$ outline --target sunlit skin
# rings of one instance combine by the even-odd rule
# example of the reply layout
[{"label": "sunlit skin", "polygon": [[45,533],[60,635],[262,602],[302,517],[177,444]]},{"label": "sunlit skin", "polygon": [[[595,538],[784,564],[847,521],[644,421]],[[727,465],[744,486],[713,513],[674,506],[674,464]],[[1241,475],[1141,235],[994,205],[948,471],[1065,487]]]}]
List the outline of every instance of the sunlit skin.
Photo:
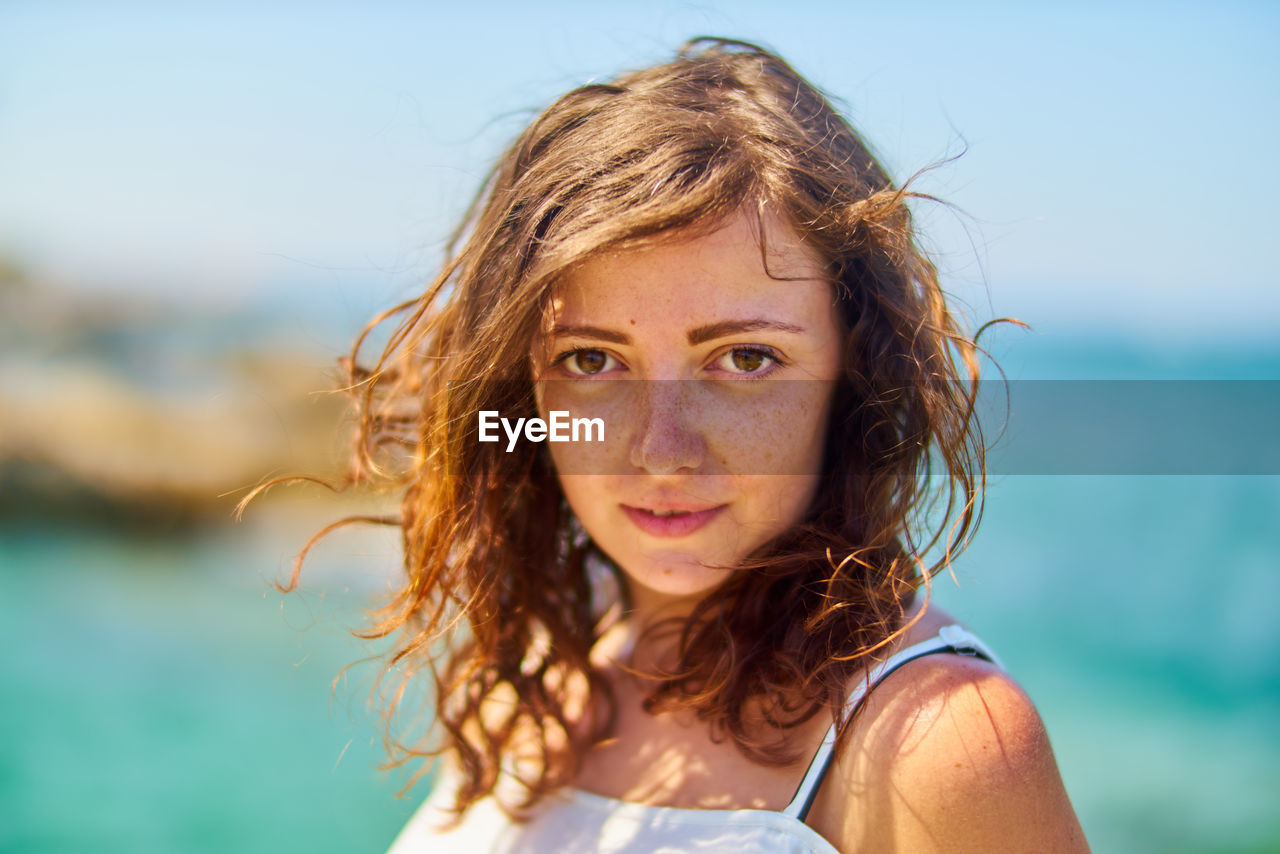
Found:
[{"label": "sunlit skin", "polygon": [[541,411],[563,410],[605,419],[606,442],[550,444],[565,497],[588,533],[626,574],[637,610],[654,614],[665,606],[686,606],[719,584],[753,550],[802,519],[817,486],[831,396],[839,369],[842,328],[821,260],[781,221],[738,213],[717,228],[669,234],[648,245],[599,254],[574,267],[557,285],[545,336],[534,356]]}]

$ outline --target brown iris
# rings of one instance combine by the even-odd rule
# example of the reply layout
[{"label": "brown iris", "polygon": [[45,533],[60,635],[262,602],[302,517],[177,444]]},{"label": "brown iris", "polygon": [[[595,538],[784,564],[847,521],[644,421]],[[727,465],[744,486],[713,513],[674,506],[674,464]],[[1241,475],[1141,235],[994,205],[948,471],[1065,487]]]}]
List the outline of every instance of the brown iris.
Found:
[{"label": "brown iris", "polygon": [[745,373],[755,373],[763,367],[766,356],[762,351],[742,348],[732,351],[731,360],[735,368]]},{"label": "brown iris", "polygon": [[594,374],[602,371],[607,362],[606,354],[598,350],[582,350],[577,352],[572,356],[575,366],[582,374]]}]

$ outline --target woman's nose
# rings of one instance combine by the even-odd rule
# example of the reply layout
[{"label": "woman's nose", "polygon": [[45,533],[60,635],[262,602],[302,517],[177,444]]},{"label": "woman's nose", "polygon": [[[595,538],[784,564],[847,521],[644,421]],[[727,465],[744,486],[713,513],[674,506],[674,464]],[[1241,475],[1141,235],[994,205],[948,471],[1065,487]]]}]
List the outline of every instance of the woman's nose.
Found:
[{"label": "woman's nose", "polygon": [[630,448],[630,463],[649,474],[693,473],[702,467],[706,451],[705,440],[697,428],[691,391],[688,381],[672,380],[641,381],[638,391],[634,416],[637,420]]}]

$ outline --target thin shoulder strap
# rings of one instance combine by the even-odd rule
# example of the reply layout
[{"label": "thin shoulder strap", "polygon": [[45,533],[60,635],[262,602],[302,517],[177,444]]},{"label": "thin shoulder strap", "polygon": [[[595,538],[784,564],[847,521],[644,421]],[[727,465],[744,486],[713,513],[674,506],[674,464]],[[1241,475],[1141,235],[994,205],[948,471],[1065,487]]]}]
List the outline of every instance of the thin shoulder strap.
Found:
[{"label": "thin shoulder strap", "polygon": [[[894,671],[913,660],[929,655],[946,652],[979,656],[1003,669],[1003,665],[991,650],[979,639],[958,625],[949,625],[941,629],[937,635],[903,650],[871,669],[866,679],[859,682],[846,701],[840,721],[848,721],[863,703],[869,691]],[[837,724],[833,723],[828,730],[792,800],[781,812],[804,822],[831,763],[838,734]]]}]

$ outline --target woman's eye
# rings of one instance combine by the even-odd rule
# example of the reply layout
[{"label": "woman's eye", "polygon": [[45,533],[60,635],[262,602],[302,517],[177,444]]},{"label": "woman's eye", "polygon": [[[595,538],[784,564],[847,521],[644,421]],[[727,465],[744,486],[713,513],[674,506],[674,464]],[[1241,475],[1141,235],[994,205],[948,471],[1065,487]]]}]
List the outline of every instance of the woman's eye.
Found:
[{"label": "woman's eye", "polygon": [[562,364],[569,373],[578,375],[589,376],[606,372],[617,367],[617,360],[605,351],[596,349],[579,349],[564,354],[557,359],[557,364]]},{"label": "woman's eye", "polygon": [[717,361],[720,368],[730,373],[742,375],[761,375],[780,361],[771,350],[757,347],[736,347],[723,354]]}]

